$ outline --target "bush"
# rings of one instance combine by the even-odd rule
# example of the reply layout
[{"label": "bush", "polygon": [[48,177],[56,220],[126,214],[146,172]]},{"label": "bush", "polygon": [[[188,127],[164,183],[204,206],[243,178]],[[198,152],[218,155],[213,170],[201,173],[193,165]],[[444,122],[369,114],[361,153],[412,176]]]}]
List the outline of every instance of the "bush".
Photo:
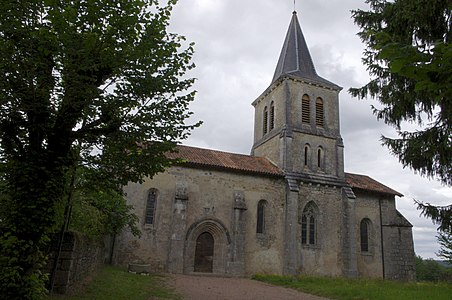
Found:
[{"label": "bush", "polygon": [[416,277],[417,281],[427,281],[436,282],[443,281],[452,282],[452,268],[448,268],[441,265],[437,262],[432,259],[428,259],[424,260],[422,257],[418,256],[416,258]]}]

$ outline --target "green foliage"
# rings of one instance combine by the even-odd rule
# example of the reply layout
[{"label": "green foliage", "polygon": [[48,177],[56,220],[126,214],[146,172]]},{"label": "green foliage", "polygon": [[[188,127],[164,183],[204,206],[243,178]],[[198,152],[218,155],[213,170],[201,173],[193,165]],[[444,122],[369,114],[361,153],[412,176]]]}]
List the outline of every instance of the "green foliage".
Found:
[{"label": "green foliage", "polygon": [[[451,231],[445,231],[443,232],[439,232],[437,236],[438,241],[440,245],[440,249],[438,253],[438,256],[445,259],[446,260],[452,265],[452,235]],[[452,276],[452,272],[451,270],[451,274]]]},{"label": "green foliage", "polygon": [[179,299],[179,297],[169,288],[165,282],[165,277],[154,275],[145,276],[129,273],[122,269],[105,265],[96,276],[93,281],[88,284],[85,289],[72,296],[63,296],[53,295],[48,299],[55,299],[80,300],[84,299],[109,300],[113,299],[118,300],[122,299],[127,300],[168,299]]},{"label": "green foliage", "polygon": [[152,176],[171,164],[164,153],[172,150],[177,142],[185,138],[199,124],[187,125],[188,105],[194,98],[195,92],[190,90],[194,80],[184,75],[195,66],[191,62],[194,45],[185,43],[183,37],[167,32],[171,11],[177,0],[168,0],[164,6],[152,0],[89,0],[85,1],[63,0],[4,0],[0,12],[0,183],[0,200],[2,205],[0,214],[0,293],[3,299],[37,299],[43,296],[43,277],[39,270],[44,261],[49,237],[61,224],[65,203],[71,192],[70,175],[74,166],[83,166],[86,174],[90,174],[91,191],[78,190],[79,210],[86,208],[107,231],[114,231],[124,225],[133,223],[133,216],[120,198],[120,186],[130,181],[140,181],[145,176]]},{"label": "green foliage", "polygon": [[[395,139],[383,136],[382,141],[405,167],[409,167],[423,175],[437,178],[447,185],[452,185],[452,112],[452,47],[450,43],[452,36],[451,30],[452,2],[448,0],[366,0],[370,7],[370,11],[356,10],[352,12],[355,23],[361,28],[360,37],[366,45],[363,61],[372,78],[370,82],[360,88],[352,88],[348,91],[355,97],[363,98],[370,96],[381,102],[382,108],[373,107],[376,117],[397,129],[399,137]],[[423,129],[413,132],[402,131],[401,127],[403,120],[421,125]]]},{"label": "green foliage", "polygon": [[292,288],[308,293],[333,299],[376,300],[413,300],[417,299],[421,300],[426,299],[449,299],[452,292],[452,285],[444,283],[406,283],[373,279],[354,279],[321,277],[299,276],[259,275],[253,276],[253,279],[276,285]]},{"label": "green foliage", "polygon": [[452,283],[452,268],[447,268],[441,265],[437,262],[431,259],[424,260],[420,256],[416,256],[416,279],[419,281],[428,281],[433,282],[446,281]]},{"label": "green foliage", "polygon": [[452,205],[444,206],[443,207],[439,206],[435,206],[428,203],[425,204],[419,201],[414,200],[418,209],[422,211],[421,214],[422,215],[432,219],[433,223],[439,225],[438,231],[451,232],[452,230]]},{"label": "green foliage", "polygon": [[131,232],[138,237],[141,234],[136,225],[138,218],[132,212],[132,205],[127,205],[121,190],[106,186],[98,185],[91,181],[91,177],[85,175],[91,171],[80,169],[77,176],[78,181],[74,187],[74,194],[72,202],[72,213],[70,217],[69,229],[74,230],[94,238],[100,238],[107,234],[118,234],[124,227],[128,227]]}]

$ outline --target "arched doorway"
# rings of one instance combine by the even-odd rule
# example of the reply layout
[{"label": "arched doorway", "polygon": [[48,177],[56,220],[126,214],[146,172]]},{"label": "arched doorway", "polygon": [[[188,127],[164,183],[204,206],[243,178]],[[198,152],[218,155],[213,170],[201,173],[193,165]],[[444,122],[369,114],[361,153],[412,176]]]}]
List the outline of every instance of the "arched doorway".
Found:
[{"label": "arched doorway", "polygon": [[227,273],[227,264],[230,257],[230,253],[231,239],[228,231],[224,225],[219,219],[204,219],[194,223],[190,227],[187,231],[184,248],[184,273],[199,272],[222,274]]},{"label": "arched doorway", "polygon": [[198,237],[196,241],[195,255],[194,268],[194,272],[199,272],[212,273],[213,269],[214,244],[214,239],[212,235],[208,232],[202,232]]}]

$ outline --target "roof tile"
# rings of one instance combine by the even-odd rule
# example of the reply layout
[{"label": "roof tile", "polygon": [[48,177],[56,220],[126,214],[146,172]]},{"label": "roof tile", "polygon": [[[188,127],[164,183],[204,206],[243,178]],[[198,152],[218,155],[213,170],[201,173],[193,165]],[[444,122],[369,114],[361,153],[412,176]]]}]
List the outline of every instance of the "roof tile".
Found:
[{"label": "roof tile", "polygon": [[[282,170],[265,158],[241,154],[232,153],[208,149],[178,145],[175,152],[168,153],[167,157],[171,159],[183,159],[185,164],[193,166],[198,166],[229,170],[236,172],[254,173],[258,174],[274,176],[283,176],[284,174]],[[353,188],[393,195],[402,196],[402,194],[365,175],[345,173],[346,183]]]},{"label": "roof tile", "polygon": [[404,196],[402,194],[373,179],[368,176],[364,175],[345,173],[345,178],[347,183],[354,188],[364,190],[377,192],[386,194],[395,195],[400,197]]},{"label": "roof tile", "polygon": [[232,153],[200,148],[178,145],[175,152],[167,154],[168,158],[175,159],[177,158],[185,160],[186,164],[191,165],[206,166],[250,173],[255,173],[267,175],[282,176],[283,172],[279,168],[264,157],[258,157],[247,155]]}]

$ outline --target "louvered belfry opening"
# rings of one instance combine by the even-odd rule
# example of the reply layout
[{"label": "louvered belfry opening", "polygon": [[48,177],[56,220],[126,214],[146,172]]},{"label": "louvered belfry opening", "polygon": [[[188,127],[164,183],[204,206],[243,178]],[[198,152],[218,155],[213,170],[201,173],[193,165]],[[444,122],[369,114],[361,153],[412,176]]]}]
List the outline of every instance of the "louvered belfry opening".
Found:
[{"label": "louvered belfry opening", "polygon": [[309,124],[310,122],[310,101],[309,96],[305,94],[302,98],[302,123],[306,123]]},{"label": "louvered belfry opening", "polygon": [[324,108],[323,101],[321,98],[317,98],[316,103],[316,125],[320,127],[323,127],[324,125]]},{"label": "louvered belfry opening", "polygon": [[270,109],[270,131],[274,129],[275,123],[275,111],[274,102],[271,102]]},{"label": "louvered belfry opening", "polygon": [[263,112],[263,133],[264,135],[267,134],[268,128],[268,109],[266,105]]}]

